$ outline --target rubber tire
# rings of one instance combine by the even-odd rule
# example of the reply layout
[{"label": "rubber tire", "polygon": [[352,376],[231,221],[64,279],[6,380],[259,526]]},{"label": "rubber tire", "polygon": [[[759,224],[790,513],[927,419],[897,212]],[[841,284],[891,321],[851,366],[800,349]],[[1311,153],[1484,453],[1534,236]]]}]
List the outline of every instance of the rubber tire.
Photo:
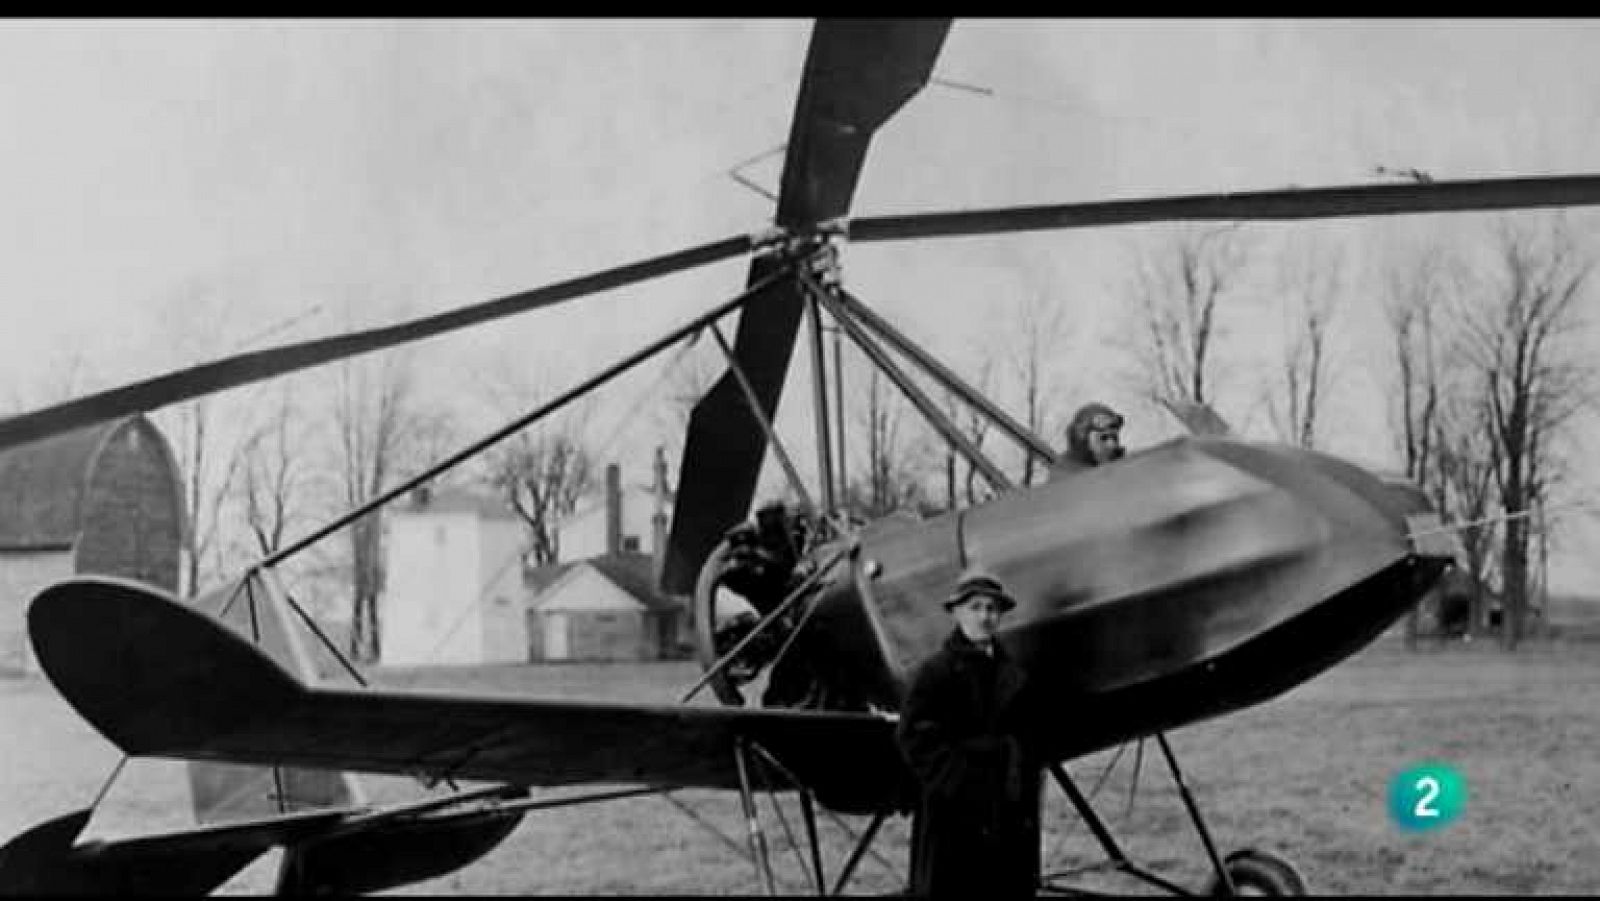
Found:
[{"label": "rubber tire", "polygon": [[[1223,861],[1239,895],[1251,894],[1269,896],[1301,896],[1309,894],[1308,884],[1304,877],[1288,860],[1268,852],[1253,848],[1244,848],[1231,853]],[[1212,896],[1226,895],[1226,888],[1219,877],[1214,875],[1206,893]]]}]

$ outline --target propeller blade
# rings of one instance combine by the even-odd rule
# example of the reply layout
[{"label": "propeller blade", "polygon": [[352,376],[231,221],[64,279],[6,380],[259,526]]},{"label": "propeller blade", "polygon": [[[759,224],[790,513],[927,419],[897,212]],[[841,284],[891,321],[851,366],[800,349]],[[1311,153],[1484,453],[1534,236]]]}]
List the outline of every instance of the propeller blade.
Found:
[{"label": "propeller blade", "polygon": [[[800,85],[781,179],[776,224],[798,232],[847,213],[874,132],[926,84],[949,28],[949,20],[900,20],[819,20],[814,29]],[[731,369],[694,408],[685,442],[672,523],[661,579],[665,591],[691,593],[700,567],[726,530],[747,514],[768,441]],[[742,312],[733,350],[736,364],[745,373],[768,422],[774,419],[803,310],[803,294],[795,279],[782,279]],[[753,262],[747,284],[753,284],[784,265],[779,259],[759,258]]]},{"label": "propeller blade", "polygon": [[[753,496],[767,444],[766,435],[731,367],[695,406],[689,421],[661,579],[665,591],[676,593],[691,593],[701,565],[727,529],[745,516]],[[778,279],[760,295],[751,299],[741,314],[733,348],[736,364],[745,375],[767,421],[772,421],[785,377],[803,307],[799,284],[793,277]],[[752,281],[769,276],[784,264],[772,257],[762,257],[753,262]]]},{"label": "propeller blade", "polygon": [[45,438],[58,433],[377,350],[389,348],[591,294],[715,262],[748,252],[755,245],[751,236],[738,236],[403,323],[240,354],[90,395],[0,421],[0,449]]},{"label": "propeller blade", "polygon": [[1504,210],[1600,204],[1600,175],[1577,175],[1344,186],[1001,208],[859,218],[849,221],[849,238],[855,242],[988,234],[1186,220],[1285,220],[1440,212]]}]

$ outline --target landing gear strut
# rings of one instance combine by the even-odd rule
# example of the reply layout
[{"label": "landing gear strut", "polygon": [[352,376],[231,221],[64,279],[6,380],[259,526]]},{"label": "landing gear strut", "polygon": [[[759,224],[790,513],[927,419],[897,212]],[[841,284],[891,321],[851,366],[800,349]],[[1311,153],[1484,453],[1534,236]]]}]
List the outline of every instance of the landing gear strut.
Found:
[{"label": "landing gear strut", "polygon": [[[1175,756],[1164,734],[1157,733],[1156,738],[1187,811],[1215,872],[1203,893],[1215,896],[1242,895],[1291,896],[1308,894],[1307,881],[1289,861],[1261,849],[1245,848],[1223,857],[1219,855],[1199,809],[1183,778]],[[1128,875],[1174,894],[1194,894],[1130,859],[1062,765],[1050,764],[1049,772],[1101,846],[1108,859],[1103,863],[1044,874],[1041,881],[1041,891],[1059,894],[1081,894],[1082,890],[1065,883],[1064,879],[1092,872],[1111,870]]]}]

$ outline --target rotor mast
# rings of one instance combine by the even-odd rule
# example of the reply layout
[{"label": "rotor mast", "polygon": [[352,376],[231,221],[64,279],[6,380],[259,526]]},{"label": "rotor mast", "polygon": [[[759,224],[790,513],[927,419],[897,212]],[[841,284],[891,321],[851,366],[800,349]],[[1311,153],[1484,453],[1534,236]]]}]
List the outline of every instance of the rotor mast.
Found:
[{"label": "rotor mast", "polygon": [[[877,343],[882,339],[926,377],[979,412],[1029,453],[1050,461],[1054,456],[1045,442],[956,375],[953,371],[842,288],[836,240],[846,236],[847,224],[833,219],[804,234],[792,234],[778,225],[759,236],[761,248],[792,266],[788,278],[795,282],[810,325],[814,419],[822,518],[827,519],[837,513],[848,491],[844,446],[843,371],[839,334],[846,334],[930,424],[998,492],[1014,487],[1000,467],[971,442]],[[823,307],[832,316],[835,354],[832,376],[836,409],[830,410],[828,392],[830,375],[824,343]],[[803,499],[806,494],[786,456],[781,460]],[[838,452],[831,433],[830,414],[837,416]]]},{"label": "rotor mast", "polygon": [[[834,491],[835,484],[829,423],[828,382],[820,309],[815,298],[806,297],[806,312],[810,328],[815,426],[819,467],[820,494],[822,507],[818,512],[824,519],[829,517],[836,511],[837,501]],[[839,461],[842,470],[843,459]]]}]

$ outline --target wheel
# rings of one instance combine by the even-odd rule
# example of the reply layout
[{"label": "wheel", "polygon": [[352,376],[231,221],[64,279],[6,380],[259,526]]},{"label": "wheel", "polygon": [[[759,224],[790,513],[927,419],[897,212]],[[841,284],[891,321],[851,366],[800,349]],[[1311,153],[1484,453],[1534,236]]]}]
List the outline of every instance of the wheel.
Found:
[{"label": "wheel", "polygon": [[[1279,896],[1297,896],[1310,894],[1305,877],[1288,861],[1272,853],[1253,848],[1245,848],[1234,852],[1226,857],[1224,863],[1238,895]],[[1214,876],[1206,894],[1217,896],[1228,894],[1220,876]]]}]

